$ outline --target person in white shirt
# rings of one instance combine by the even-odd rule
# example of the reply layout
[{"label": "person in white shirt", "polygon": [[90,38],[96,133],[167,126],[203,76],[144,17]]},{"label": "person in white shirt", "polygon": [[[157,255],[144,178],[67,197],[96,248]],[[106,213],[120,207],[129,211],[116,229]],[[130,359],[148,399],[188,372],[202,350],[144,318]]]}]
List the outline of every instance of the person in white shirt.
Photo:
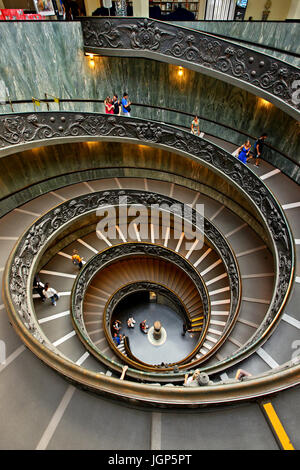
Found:
[{"label": "person in white shirt", "polygon": [[49,287],[49,283],[46,283],[44,287],[43,293],[46,298],[51,300],[53,306],[56,306],[56,302],[59,298],[59,296],[57,292],[54,288]]},{"label": "person in white shirt", "polygon": [[127,321],[127,324],[129,328],[134,328],[136,321],[132,318],[134,317],[130,317]]},{"label": "person in white shirt", "polygon": [[194,374],[189,377],[189,376],[188,372],[185,376],[184,384],[183,385],[187,387],[194,387],[199,386],[198,379],[200,376],[200,370],[198,369],[193,373]]}]

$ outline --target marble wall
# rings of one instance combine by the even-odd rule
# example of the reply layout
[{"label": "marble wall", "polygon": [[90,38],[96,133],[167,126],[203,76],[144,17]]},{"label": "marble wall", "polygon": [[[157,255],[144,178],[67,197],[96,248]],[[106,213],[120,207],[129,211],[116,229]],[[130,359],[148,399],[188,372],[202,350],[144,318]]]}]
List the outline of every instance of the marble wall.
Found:
[{"label": "marble wall", "polygon": [[208,21],[185,22],[181,21],[179,25],[203,31],[208,33],[224,35],[226,37],[239,40],[240,39],[258,44],[262,46],[268,46],[300,54],[300,43],[299,39],[300,29],[300,24],[296,22],[278,22],[266,21],[268,22],[254,21],[251,22],[247,21],[236,21],[232,22],[222,21]]},{"label": "marble wall", "polygon": [[[266,21],[268,22],[254,21],[250,22],[246,21],[243,22],[239,21],[232,22],[222,21],[209,21],[183,22],[177,22],[178,25],[214,34],[218,34],[227,38],[238,42],[240,40],[247,41],[256,45],[251,46],[250,44],[246,47],[252,47],[266,54],[273,55],[279,59],[287,61],[297,66],[300,66],[300,58],[289,54],[285,54],[284,51],[288,51],[293,54],[300,54],[300,23],[294,22],[276,22]],[[281,53],[268,49],[268,46],[283,51]]]},{"label": "marble wall", "polygon": [[[46,22],[1,22],[0,29],[0,78],[5,84],[9,92],[11,99],[30,99],[32,96],[43,99],[45,92],[64,98],[85,97],[97,97],[96,82],[91,77],[89,68],[83,52],[83,43],[81,31],[81,26],[79,22]],[[26,106],[16,106],[15,111],[27,110]]]},{"label": "marble wall", "polygon": [[[295,162],[300,163],[299,146],[300,142],[299,125],[296,121],[274,106],[250,93],[222,81],[185,69],[182,78],[178,74],[178,67],[145,59],[106,57],[96,57],[94,68],[90,67],[88,58],[84,56],[80,23],[75,22],[63,23],[56,22],[1,23],[0,28],[0,76],[7,86],[11,99],[20,99],[43,98],[45,91],[61,98],[79,98],[102,99],[117,92],[120,97],[124,91],[128,91],[131,101],[148,105],[162,106],[195,114],[232,127],[235,131],[204,121],[200,122],[203,131],[219,136],[240,146],[245,137],[239,131],[255,137],[264,131],[268,132],[270,143],[291,157]],[[154,110],[133,106],[132,113],[136,116],[157,119],[180,125],[189,126],[192,118],[174,112]],[[103,112],[103,104],[73,104],[61,104],[63,110],[92,111]],[[300,177],[298,169],[292,168],[289,161],[270,151],[268,159],[275,159],[288,174]],[[33,104],[28,105],[15,105],[15,111],[33,111]],[[9,107],[2,105],[0,109],[2,113],[9,111]],[[58,109],[58,104],[51,104],[51,109]],[[46,104],[37,109],[46,110]]]}]

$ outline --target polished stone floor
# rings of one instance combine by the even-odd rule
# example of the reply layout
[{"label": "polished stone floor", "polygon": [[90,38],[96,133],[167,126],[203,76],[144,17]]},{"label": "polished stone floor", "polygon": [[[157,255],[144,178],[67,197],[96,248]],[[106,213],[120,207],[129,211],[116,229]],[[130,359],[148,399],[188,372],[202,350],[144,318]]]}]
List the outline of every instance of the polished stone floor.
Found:
[{"label": "polished stone floor", "polygon": [[[140,301],[131,306],[126,307],[117,316],[122,322],[121,334],[128,336],[132,353],[142,361],[152,365],[157,365],[163,363],[172,363],[181,360],[185,357],[193,350],[197,343],[199,337],[199,333],[192,334],[188,333],[184,336],[182,336],[183,319],[178,313],[168,306],[160,304],[144,301]],[[154,345],[149,341],[148,336],[141,331],[139,325],[145,318],[149,327],[153,326],[154,321],[159,320],[166,331],[167,337],[163,345]],[[131,316],[136,320],[135,329],[127,328],[127,319]]]}]

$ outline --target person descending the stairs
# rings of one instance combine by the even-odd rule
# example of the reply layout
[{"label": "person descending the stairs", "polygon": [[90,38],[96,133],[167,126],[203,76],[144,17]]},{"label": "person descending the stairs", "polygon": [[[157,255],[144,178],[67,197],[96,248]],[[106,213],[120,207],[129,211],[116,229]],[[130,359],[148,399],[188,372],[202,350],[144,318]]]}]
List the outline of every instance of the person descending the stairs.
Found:
[{"label": "person descending the stairs", "polygon": [[75,248],[73,251],[72,260],[73,264],[77,266],[78,266],[79,269],[81,269],[83,265],[83,258],[81,258],[77,250]]},{"label": "person descending the stairs", "polygon": [[43,294],[46,297],[44,298],[50,299],[53,306],[57,306],[56,305],[57,300],[59,300],[59,296],[56,290],[53,288],[49,286],[49,283],[45,283]]},{"label": "person descending the stairs", "polygon": [[116,346],[119,346],[121,342],[122,338],[122,335],[115,333],[114,332],[113,341],[115,342]]}]

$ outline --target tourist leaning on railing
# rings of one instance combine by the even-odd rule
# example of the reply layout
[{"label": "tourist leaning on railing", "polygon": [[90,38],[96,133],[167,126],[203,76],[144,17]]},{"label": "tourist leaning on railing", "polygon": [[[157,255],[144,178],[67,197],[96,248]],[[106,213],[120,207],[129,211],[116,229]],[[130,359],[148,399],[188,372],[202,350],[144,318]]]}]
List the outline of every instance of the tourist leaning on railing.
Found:
[{"label": "tourist leaning on railing", "polygon": [[128,99],[128,93],[126,92],[124,92],[122,100],[122,111],[124,116],[130,117],[131,107],[131,103]]},{"label": "tourist leaning on railing", "polygon": [[114,114],[114,107],[113,100],[108,96],[104,101],[105,109],[105,113],[108,114]]},{"label": "tourist leaning on railing", "polygon": [[113,102],[113,106],[114,106],[113,110],[113,114],[118,115],[122,114],[121,113],[121,104],[119,98],[118,100],[118,95],[114,94],[112,102]]}]

